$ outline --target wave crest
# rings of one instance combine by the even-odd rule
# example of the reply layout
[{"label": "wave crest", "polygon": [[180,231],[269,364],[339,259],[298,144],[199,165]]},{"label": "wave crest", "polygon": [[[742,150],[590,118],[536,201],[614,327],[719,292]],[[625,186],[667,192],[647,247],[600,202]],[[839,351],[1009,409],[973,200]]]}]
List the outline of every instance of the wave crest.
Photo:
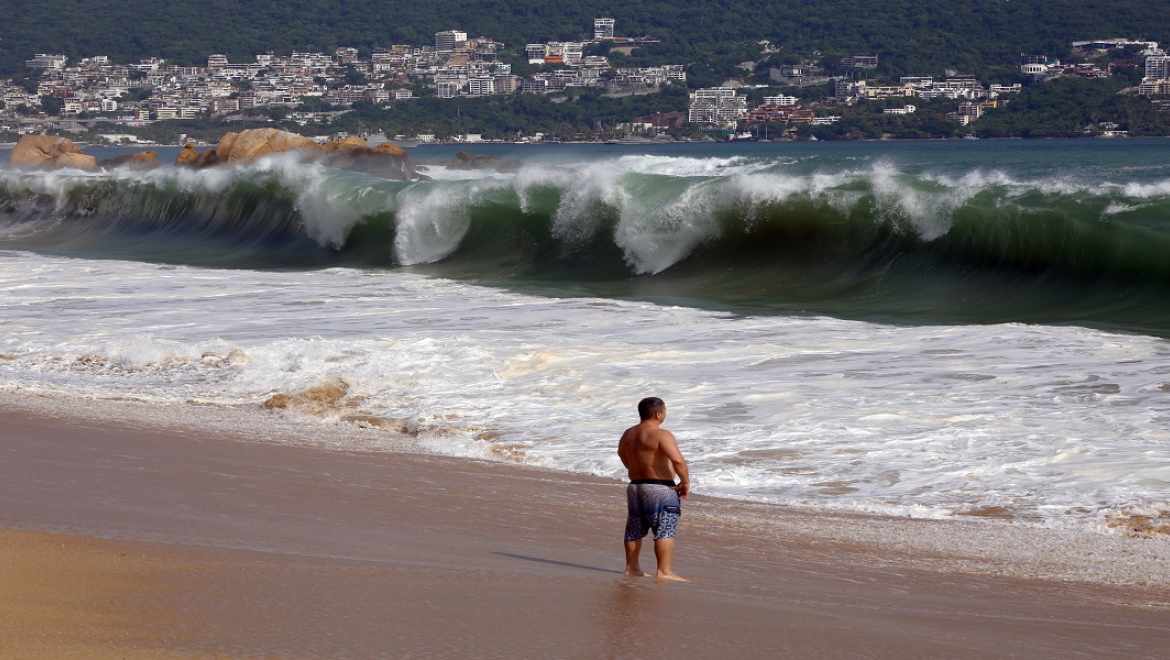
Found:
[{"label": "wave crest", "polygon": [[1019,180],[999,171],[975,170],[959,175],[908,174],[887,162],[842,171],[799,172],[788,161],[634,156],[576,164],[526,163],[513,172],[451,170],[422,167],[435,179],[410,182],[384,180],[282,155],[242,167],[197,171],[168,168],[144,172],[122,170],[100,173],[0,171],[0,242],[83,249],[89,242],[107,247],[120,236],[152,237],[154,250],[167,239],[181,245],[193,236],[228,242],[245,262],[259,255],[320,263],[351,255],[390,267],[502,258],[530,273],[567,268],[651,276],[712,259],[724,263],[821,259],[845,263],[887,263],[900,255],[929,255],[936,260],[975,268],[1056,271],[1079,276],[1134,276],[1167,283],[1170,247],[1170,181],[1084,183],[1065,179]]}]

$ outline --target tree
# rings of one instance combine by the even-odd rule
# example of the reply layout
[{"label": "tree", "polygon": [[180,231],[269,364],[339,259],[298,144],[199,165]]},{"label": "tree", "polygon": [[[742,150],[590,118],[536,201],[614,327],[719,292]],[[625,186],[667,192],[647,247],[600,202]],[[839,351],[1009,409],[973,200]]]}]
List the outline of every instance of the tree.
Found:
[{"label": "tree", "polygon": [[300,98],[300,104],[297,109],[302,112],[323,112],[335,110],[335,106],[325,101],[321,97],[311,96],[306,96]]},{"label": "tree", "polygon": [[288,107],[281,105],[270,105],[259,109],[261,114],[275,121],[284,121],[290,113],[290,109]]},{"label": "tree", "polygon": [[365,74],[356,69],[353,65],[347,65],[345,72],[345,82],[350,85],[364,85],[368,83],[368,80]]},{"label": "tree", "polygon": [[145,87],[131,87],[126,93],[121,96],[122,100],[133,103],[145,100],[151,97],[153,90]]},{"label": "tree", "polygon": [[16,80],[17,84],[28,94],[35,94],[39,88],[40,72],[36,70],[30,70],[23,76]]},{"label": "tree", "polygon": [[44,113],[53,116],[60,116],[64,104],[61,98],[54,96],[41,96],[41,108]]},{"label": "tree", "polygon": [[764,3],[751,0],[615,3],[599,0],[566,3],[547,0],[513,0],[509,3],[444,0],[422,3],[379,0],[322,0],[275,3],[228,0],[175,0],[165,3],[143,0],[88,0],[80,12],[78,0],[41,0],[20,3],[0,24],[0,73],[16,73],[30,54],[64,48],[71,58],[104,52],[124,62],[155,55],[186,65],[205,61],[209,53],[225,51],[232,59],[245,59],[277,47],[285,50],[353,46],[367,51],[393,43],[429,43],[434,32],[458,25],[503,41],[517,54],[529,40],[581,39],[591,31],[592,16],[614,15],[623,34],[656,36],[661,43],[641,47],[629,57],[636,62],[714,63],[715,78],[733,73],[735,64],[755,57],[724,58],[727,44],[749,44],[766,38],[790,53],[810,55],[818,49],[831,56],[878,53],[882,75],[914,74],[939,75],[947,69],[980,75],[988,67],[1014,63],[1022,51],[1064,56],[1071,41],[1092,34],[1129,34],[1170,42],[1170,23],[1150,18],[1170,15],[1170,0],[1014,0],[1010,2],[950,0],[943,11],[931,0],[886,0],[877,10],[870,0],[776,0]]}]

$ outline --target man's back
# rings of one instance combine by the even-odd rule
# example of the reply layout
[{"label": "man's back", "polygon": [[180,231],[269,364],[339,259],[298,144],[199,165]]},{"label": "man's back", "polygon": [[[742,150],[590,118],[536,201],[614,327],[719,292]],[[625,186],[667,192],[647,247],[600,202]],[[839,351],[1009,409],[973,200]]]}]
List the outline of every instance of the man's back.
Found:
[{"label": "man's back", "polygon": [[643,422],[626,430],[619,443],[619,454],[627,468],[631,480],[653,479],[658,480],[674,480],[675,474],[672,464],[671,447],[677,453],[677,445],[673,434],[654,423]]}]

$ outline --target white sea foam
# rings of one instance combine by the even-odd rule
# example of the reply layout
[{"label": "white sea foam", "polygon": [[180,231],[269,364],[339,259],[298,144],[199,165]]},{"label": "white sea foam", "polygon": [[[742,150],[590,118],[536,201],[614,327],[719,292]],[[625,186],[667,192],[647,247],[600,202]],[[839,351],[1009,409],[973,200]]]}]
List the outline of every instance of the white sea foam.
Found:
[{"label": "white sea foam", "polygon": [[470,226],[469,199],[475,192],[465,186],[433,185],[427,188],[411,187],[399,193],[399,209],[394,249],[399,263],[407,265],[430,263],[441,260],[456,250]]},{"label": "white sea foam", "polygon": [[[0,387],[91,397],[116,397],[250,407],[263,414],[260,403],[276,392],[297,392],[338,377],[349,384],[353,410],[398,420],[417,430],[419,446],[430,451],[511,460],[613,476],[622,474],[612,447],[639,397],[655,393],[670,402],[671,422],[691,460],[699,493],[935,517],[993,504],[1026,519],[1094,528],[1113,512],[1170,510],[1170,345],[1159,339],[1066,327],[1024,326],[899,327],[821,318],[741,317],[693,309],[596,299],[547,299],[396,272],[372,273],[343,269],[293,273],[212,270],[111,261],[85,261],[10,252],[0,255]],[[341,414],[327,412],[306,424],[336,423]]]}]

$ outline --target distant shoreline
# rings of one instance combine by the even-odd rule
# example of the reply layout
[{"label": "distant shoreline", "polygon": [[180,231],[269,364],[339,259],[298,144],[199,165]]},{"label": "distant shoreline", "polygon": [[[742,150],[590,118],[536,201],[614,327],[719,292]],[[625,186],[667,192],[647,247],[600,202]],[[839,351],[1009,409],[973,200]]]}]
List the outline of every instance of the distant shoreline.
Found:
[{"label": "distant shoreline", "polygon": [[[668,147],[692,145],[746,145],[765,144],[788,145],[799,144],[804,145],[822,143],[830,144],[919,143],[953,143],[1023,141],[1038,142],[1079,141],[1092,142],[1119,143],[1164,140],[1170,140],[1170,136],[1155,136],[1108,137],[1104,136],[1050,137],[996,137],[971,139],[947,137],[927,138],[872,138],[852,140],[802,140],[780,139],[765,141],[745,140],[725,141],[703,140],[653,141],[580,141],[534,142],[485,141],[476,143],[450,142],[433,142],[403,147],[408,150],[431,147],[462,147],[470,150],[479,147],[506,146],[543,147],[588,145],[630,147]],[[108,144],[84,142],[75,142],[80,146],[86,148],[119,149],[180,149],[186,145],[177,143],[137,144]],[[17,142],[0,142],[0,150],[15,148]],[[199,148],[215,147],[215,142],[193,142]]]},{"label": "distant shoreline", "polygon": [[[481,142],[460,142],[438,141],[415,144],[404,148],[409,150],[430,147],[464,147],[468,149],[496,146],[524,147],[573,146],[590,145],[628,147],[667,147],[689,145],[805,144],[852,144],[942,142],[1010,142],[1017,141],[1040,142],[1080,141],[1091,142],[1131,142],[1149,140],[1170,140],[1170,135],[1114,136],[1085,135],[1058,137],[993,137],[983,138],[943,137],[911,138],[865,138],[854,140],[795,140],[791,139],[757,140],[617,140],[597,141],[593,140],[533,142],[485,140]],[[96,142],[74,142],[79,146],[90,148],[113,149],[180,149],[186,145],[178,143],[107,144]],[[0,149],[9,149],[16,146],[17,142],[0,142]],[[214,147],[216,142],[192,142],[197,147]],[[62,137],[70,136],[66,132]],[[397,144],[393,139],[388,141]]]}]

